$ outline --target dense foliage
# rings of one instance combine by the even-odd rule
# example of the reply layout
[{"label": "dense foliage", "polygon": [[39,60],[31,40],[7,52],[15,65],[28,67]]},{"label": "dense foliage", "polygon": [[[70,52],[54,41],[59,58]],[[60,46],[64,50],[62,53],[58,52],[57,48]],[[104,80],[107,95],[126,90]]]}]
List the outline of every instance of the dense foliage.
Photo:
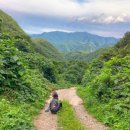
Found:
[{"label": "dense foliage", "polygon": [[[0,129],[3,130],[15,130],[22,129],[20,130],[29,129],[34,129],[33,125],[32,124],[32,118],[38,111],[43,105],[48,94],[51,88],[53,88],[53,85],[48,82],[45,78],[47,78],[46,75],[49,72],[44,72],[43,75],[40,71],[40,67],[38,65],[34,68],[30,66],[30,62],[35,62],[35,60],[39,58],[38,56],[33,59],[34,57],[31,59],[31,55],[35,56],[34,55],[30,53],[26,53],[18,50],[15,45],[15,39],[12,37],[5,37],[5,35],[4,34],[0,34],[1,37],[0,42],[0,105],[1,103],[0,112]],[[48,67],[46,61],[44,60],[44,71],[48,71]],[[31,61],[26,60],[26,56],[28,58],[30,57]],[[52,76],[50,73],[49,77],[50,75],[49,80],[53,80],[50,77]]]},{"label": "dense foliage", "polygon": [[39,38],[35,39],[32,39],[32,44],[34,47],[36,52],[40,53],[41,54],[47,58],[57,60],[63,61],[63,57],[59,52],[52,44],[47,41],[43,39],[37,39]]},{"label": "dense foliage", "polygon": [[28,129],[32,130],[35,129],[32,123],[33,116],[37,113],[38,113],[40,108],[44,105],[46,98],[48,95],[50,90],[55,87],[49,82],[57,82],[57,74],[53,61],[46,58],[45,59],[46,55],[42,55],[36,52],[30,38],[23,31],[12,18],[4,13],[5,12],[0,11],[0,107],[0,130],[23,130]]},{"label": "dense foliage", "polygon": [[108,48],[102,48],[93,52],[89,53],[85,51],[80,51],[72,52],[64,53],[64,55],[65,59],[70,60],[74,60],[83,61],[89,63],[95,59],[98,58],[101,53],[106,52],[107,49],[108,51]]},{"label": "dense foliage", "polygon": [[68,61],[65,65],[64,63],[63,72],[61,76],[65,79],[65,81],[70,83],[73,84],[80,84],[82,80],[83,76],[85,73],[85,71],[87,67],[87,63],[83,61],[73,60]]},{"label": "dense foliage", "polygon": [[100,58],[94,61],[93,62],[86,71],[86,73],[83,79],[82,83],[84,87],[80,89],[79,93],[81,97],[83,97],[85,105],[90,112],[100,120],[109,126],[113,130],[129,130],[130,126],[130,74],[130,58],[129,49],[130,41],[129,36],[130,38],[130,33],[126,33],[125,37],[121,39],[117,45],[110,49],[105,53],[102,54]]},{"label": "dense foliage", "polygon": [[52,83],[60,83],[59,79],[64,79],[57,75],[63,73],[63,59],[60,53],[48,42],[43,40],[37,39],[31,41],[30,37],[25,34],[19,27],[15,21],[9,16],[4,13],[5,12],[0,11],[0,107],[0,130],[23,130],[28,129],[32,130],[35,129],[32,123],[32,118],[33,120],[34,115],[38,113],[40,109],[44,104],[47,97],[51,89],[55,87]]}]

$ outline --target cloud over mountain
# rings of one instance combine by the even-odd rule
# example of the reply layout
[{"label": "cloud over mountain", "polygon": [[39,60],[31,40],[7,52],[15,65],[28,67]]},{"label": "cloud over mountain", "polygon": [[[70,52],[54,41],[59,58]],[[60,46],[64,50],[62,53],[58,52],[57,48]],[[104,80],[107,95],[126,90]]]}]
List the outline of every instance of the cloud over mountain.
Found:
[{"label": "cloud over mountain", "polygon": [[98,23],[102,24],[101,23],[105,24],[109,24],[114,23],[115,24],[116,23],[127,22],[128,18],[127,14],[123,13],[122,14],[116,15],[115,16],[102,14],[99,15],[89,16],[84,17],[86,16],[76,18],[77,21],[82,22],[87,22]]}]

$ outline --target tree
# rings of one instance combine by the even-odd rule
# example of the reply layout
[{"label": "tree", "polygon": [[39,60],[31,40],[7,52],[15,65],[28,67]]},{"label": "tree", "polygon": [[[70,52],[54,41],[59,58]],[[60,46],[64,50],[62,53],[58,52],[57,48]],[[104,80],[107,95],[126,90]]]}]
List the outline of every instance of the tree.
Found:
[{"label": "tree", "polygon": [[2,30],[2,19],[0,19],[0,33]]}]

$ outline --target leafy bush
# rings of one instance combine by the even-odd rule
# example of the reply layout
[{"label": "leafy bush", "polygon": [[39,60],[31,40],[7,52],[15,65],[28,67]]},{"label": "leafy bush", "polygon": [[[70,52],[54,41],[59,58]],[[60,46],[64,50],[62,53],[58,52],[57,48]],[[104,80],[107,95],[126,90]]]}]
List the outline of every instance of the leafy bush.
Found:
[{"label": "leafy bush", "polygon": [[28,113],[28,112],[23,109],[26,109],[22,107],[30,107],[29,105],[27,106],[27,104],[16,106],[17,105],[12,105],[11,102],[10,102],[5,99],[0,99],[0,107],[1,105],[0,110],[0,130],[27,130],[25,129],[35,130],[33,126],[32,125],[31,123],[30,125],[31,119],[30,113]]},{"label": "leafy bush", "polygon": [[22,72],[24,75],[24,72],[26,68],[26,62],[25,64],[23,60],[22,62],[22,60],[18,55],[22,52],[18,51],[18,50],[14,45],[14,44],[13,40],[10,39],[6,40],[4,39],[0,41],[0,59],[1,57],[0,64],[0,84],[1,88],[0,89],[0,93],[2,93],[6,90],[13,89],[20,89],[25,85],[23,81],[22,80]]},{"label": "leafy bush", "polygon": [[87,63],[86,63],[82,61],[75,61],[71,60],[73,61],[69,61],[64,68],[63,75],[62,75],[65,80],[73,84],[80,84],[82,80],[83,76],[85,72],[85,70],[87,67]]},{"label": "leafy bush", "polygon": [[[130,65],[130,55],[127,56],[123,58],[121,58],[114,57],[110,60],[104,63],[102,68],[96,70],[96,66],[92,65],[87,71],[84,77],[83,83],[85,88],[80,88],[79,90],[79,94],[84,100],[85,105],[90,112],[101,121],[105,124],[109,126],[113,130],[117,129],[124,130],[129,130],[130,126],[129,121],[130,123],[130,118],[129,120],[130,114],[130,87],[130,73],[129,69],[130,69],[129,63]],[[85,80],[88,78],[87,83]]]},{"label": "leafy bush", "polygon": [[41,55],[37,53],[29,53],[27,56],[25,53],[24,57],[28,63],[29,64],[29,68],[32,69],[39,69],[39,71],[44,75],[42,76],[51,82],[56,83],[58,79],[58,74],[57,76],[58,71],[57,73],[58,70],[53,62],[54,61],[52,61],[49,59],[47,59]]}]

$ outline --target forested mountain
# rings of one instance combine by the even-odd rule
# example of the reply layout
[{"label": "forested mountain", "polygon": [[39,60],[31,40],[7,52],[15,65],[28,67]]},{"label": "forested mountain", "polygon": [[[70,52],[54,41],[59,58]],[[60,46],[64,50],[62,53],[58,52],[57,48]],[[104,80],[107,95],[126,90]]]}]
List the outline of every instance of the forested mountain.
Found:
[{"label": "forested mountain", "polygon": [[66,52],[79,51],[85,51],[89,53],[90,52],[92,52],[98,49],[111,46],[115,44],[118,40],[118,39],[110,37],[103,37],[87,33],[88,32],[75,32],[71,33],[61,32],[56,31],[54,32],[45,32],[41,34],[35,34],[31,35],[32,37],[37,38],[43,38],[49,41],[50,42],[58,49],[62,52]]}]

